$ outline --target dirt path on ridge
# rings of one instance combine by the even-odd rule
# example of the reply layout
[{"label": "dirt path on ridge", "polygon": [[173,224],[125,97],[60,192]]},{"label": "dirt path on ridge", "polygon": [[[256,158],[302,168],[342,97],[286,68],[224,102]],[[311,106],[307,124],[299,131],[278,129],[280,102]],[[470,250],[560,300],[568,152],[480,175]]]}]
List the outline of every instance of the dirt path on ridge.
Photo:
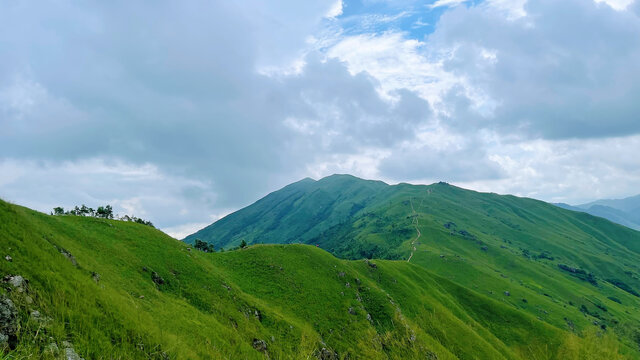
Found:
[{"label": "dirt path on ridge", "polygon": [[419,223],[418,222],[418,214],[416,213],[412,203],[412,198],[410,198],[410,202],[412,211],[412,216],[413,218],[412,223],[414,226],[417,232],[417,236],[411,243],[412,250],[407,262],[410,262],[416,250],[415,242],[421,237],[421,233],[418,227]]}]

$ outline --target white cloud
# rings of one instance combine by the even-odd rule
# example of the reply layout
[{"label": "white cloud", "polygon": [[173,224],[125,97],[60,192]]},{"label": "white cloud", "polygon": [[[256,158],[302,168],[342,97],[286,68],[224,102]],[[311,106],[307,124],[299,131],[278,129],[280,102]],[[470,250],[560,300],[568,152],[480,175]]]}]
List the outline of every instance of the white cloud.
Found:
[{"label": "white cloud", "polygon": [[506,18],[510,20],[514,20],[526,16],[525,5],[528,0],[487,0],[488,6],[499,12],[503,13]]},{"label": "white cloud", "polygon": [[209,214],[214,212],[213,208],[217,195],[210,190],[210,184],[195,180],[163,173],[158,167],[152,164],[139,165],[116,160],[92,158],[75,161],[55,162],[0,158],[0,196],[4,199],[47,213],[54,207],[62,206],[68,209],[83,204],[95,208],[102,205],[112,204],[115,213],[133,215],[150,220],[157,226],[170,227],[196,219],[209,220]]},{"label": "white cloud", "polygon": [[429,7],[434,8],[446,6],[447,7],[454,7],[469,1],[470,0],[438,0],[433,3],[434,4],[429,5]]},{"label": "white cloud", "polygon": [[395,32],[390,32],[379,35],[367,34],[344,37],[328,50],[328,56],[337,58],[346,62],[351,73],[357,73],[365,71],[380,81],[382,92],[387,96],[396,89],[409,89],[418,93],[424,98],[433,103],[438,102],[442,94],[460,80],[443,70],[442,62],[437,59],[431,59],[426,56],[426,43],[412,39],[406,39],[403,33]]},{"label": "white cloud", "polygon": [[342,15],[343,11],[343,1],[341,0],[336,0],[329,10],[326,15],[326,17],[330,18],[334,18],[339,16]]},{"label": "white cloud", "polygon": [[506,175],[504,179],[477,181],[457,182],[459,185],[485,191],[513,194],[541,199],[552,202],[566,202],[575,204],[602,198],[618,198],[637,194],[640,187],[640,167],[636,154],[640,153],[640,134],[631,136],[601,139],[552,141],[548,140],[536,140],[508,143],[496,142],[488,147],[488,157],[501,166]]},{"label": "white cloud", "polygon": [[617,10],[624,10],[631,4],[636,0],[594,0],[598,3],[605,3]]},{"label": "white cloud", "polygon": [[[179,238],[233,209],[248,204],[276,188],[306,176],[320,177],[338,171],[395,182],[447,180],[481,189],[567,201],[635,194],[640,177],[633,154],[639,153],[637,115],[640,72],[636,71],[640,56],[640,20],[635,14],[581,0],[490,0],[461,7],[462,0],[439,0],[432,5],[449,7],[439,20],[406,9],[349,16],[357,31],[341,30],[343,1],[217,2],[204,7],[163,1],[150,8],[133,3],[80,5],[63,1],[55,5],[8,2],[0,15],[0,42],[13,50],[0,59],[0,196],[42,210],[61,205],[113,203],[119,212],[135,212]],[[418,40],[413,26],[423,26],[422,19],[429,19],[436,32]],[[364,1],[363,5],[380,9],[381,1]],[[625,8],[626,2],[606,1],[616,9]],[[133,24],[120,14],[127,13],[141,20]],[[393,30],[380,33],[381,24]]]}]

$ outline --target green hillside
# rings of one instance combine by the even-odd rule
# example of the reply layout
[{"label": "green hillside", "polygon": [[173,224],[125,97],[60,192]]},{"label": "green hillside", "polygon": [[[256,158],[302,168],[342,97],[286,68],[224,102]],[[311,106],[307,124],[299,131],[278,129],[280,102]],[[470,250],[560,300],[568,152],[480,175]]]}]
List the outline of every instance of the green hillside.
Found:
[{"label": "green hillside", "polygon": [[407,260],[464,288],[472,290],[556,327],[569,330],[593,326],[615,333],[631,350],[640,347],[640,233],[589,214],[571,211],[537,200],[470,191],[443,183],[426,186],[403,184],[392,186],[344,175],[335,175],[316,181],[307,179],[284,188],[188,237],[185,241],[193,241],[197,238],[213,243],[217,247],[233,247],[243,240],[249,243],[278,243],[301,242],[319,246],[344,259],[377,258]]},{"label": "green hillside", "polygon": [[[341,260],[316,247],[301,245],[260,245],[222,253],[199,252],[151,227],[128,222],[75,216],[50,216],[0,201],[0,243],[3,253],[0,262],[0,333],[9,340],[1,359],[60,358],[74,359],[73,354],[89,359],[507,359],[593,359],[638,358],[638,353],[631,345],[618,342],[612,330],[603,331],[590,324],[591,318],[576,316],[574,330],[542,321],[511,303],[465,287],[407,261],[375,260]],[[616,313],[631,309],[628,297],[622,297],[622,303],[608,311]]]}]

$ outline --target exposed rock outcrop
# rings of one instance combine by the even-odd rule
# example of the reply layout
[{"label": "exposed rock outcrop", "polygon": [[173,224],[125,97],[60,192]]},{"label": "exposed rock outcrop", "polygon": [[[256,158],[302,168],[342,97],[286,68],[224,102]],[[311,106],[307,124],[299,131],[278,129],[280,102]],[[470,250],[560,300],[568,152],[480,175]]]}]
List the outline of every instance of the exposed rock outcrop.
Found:
[{"label": "exposed rock outcrop", "polygon": [[28,280],[24,279],[22,276],[18,275],[7,275],[1,280],[4,282],[9,284],[14,288],[12,289],[16,291],[20,293],[26,292],[28,284]]},{"label": "exposed rock outcrop", "polygon": [[266,352],[267,350],[267,344],[264,340],[256,339],[254,337],[252,344],[253,348],[261,352]]},{"label": "exposed rock outcrop", "polygon": [[317,351],[315,355],[315,357],[319,360],[338,360],[339,358],[338,354],[334,351],[323,347],[323,348]]},{"label": "exposed rock outcrop", "polygon": [[84,358],[80,357],[76,352],[73,346],[74,345],[69,342],[65,341],[63,343],[64,350],[65,360],[84,360]]},{"label": "exposed rock outcrop", "polygon": [[10,348],[14,348],[17,343],[16,333],[18,328],[18,313],[16,307],[10,299],[4,296],[0,296],[0,348],[7,346]]},{"label": "exposed rock outcrop", "polygon": [[151,275],[152,279],[153,282],[157,285],[161,285],[165,283],[165,281],[159,274],[154,271]]}]

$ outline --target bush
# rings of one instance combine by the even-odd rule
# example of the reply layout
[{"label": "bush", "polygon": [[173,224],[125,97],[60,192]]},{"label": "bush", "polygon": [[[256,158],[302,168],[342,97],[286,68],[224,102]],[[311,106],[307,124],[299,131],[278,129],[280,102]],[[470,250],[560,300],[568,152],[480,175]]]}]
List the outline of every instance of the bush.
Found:
[{"label": "bush", "polygon": [[201,251],[206,252],[215,252],[215,250],[214,245],[208,243],[200,240],[201,239],[196,239],[194,244],[194,248]]}]

